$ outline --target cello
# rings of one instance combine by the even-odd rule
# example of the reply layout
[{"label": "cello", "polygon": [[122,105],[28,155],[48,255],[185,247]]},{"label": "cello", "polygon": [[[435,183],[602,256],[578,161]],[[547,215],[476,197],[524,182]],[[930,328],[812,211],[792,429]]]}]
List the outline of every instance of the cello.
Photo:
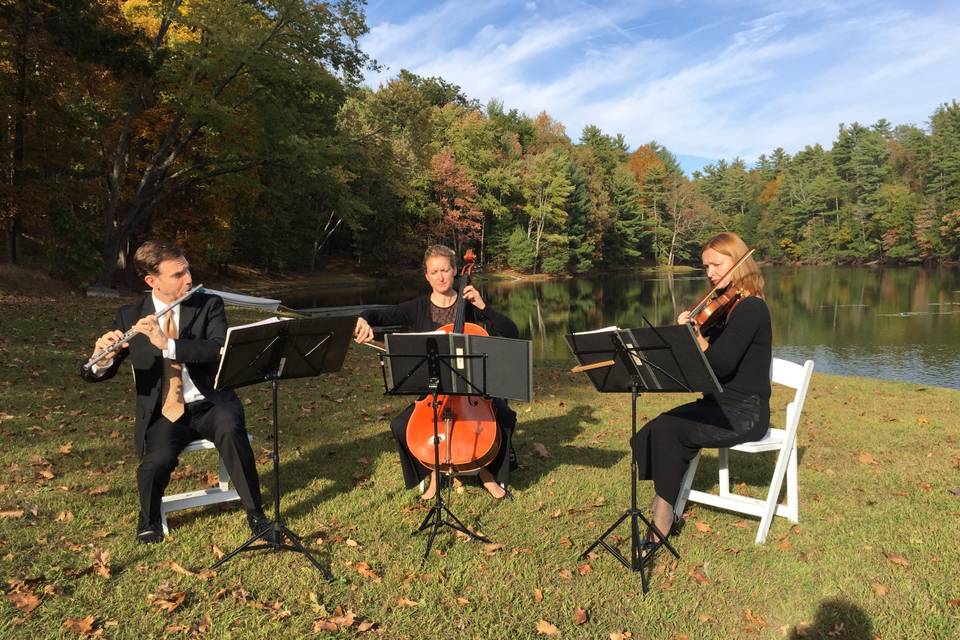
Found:
[{"label": "cello", "polygon": [[[406,441],[411,454],[426,468],[448,474],[473,472],[483,468],[496,458],[500,448],[501,439],[491,399],[486,397],[450,395],[437,395],[437,413],[439,420],[437,435],[439,442],[439,468],[437,468],[434,444],[434,416],[433,397],[429,396],[417,401],[407,424]],[[489,334],[482,326],[465,321],[466,302],[462,295],[471,275],[475,259],[474,252],[470,248],[464,256],[464,263],[457,291],[454,322],[440,327],[439,331],[446,333],[456,333],[485,336]]]}]

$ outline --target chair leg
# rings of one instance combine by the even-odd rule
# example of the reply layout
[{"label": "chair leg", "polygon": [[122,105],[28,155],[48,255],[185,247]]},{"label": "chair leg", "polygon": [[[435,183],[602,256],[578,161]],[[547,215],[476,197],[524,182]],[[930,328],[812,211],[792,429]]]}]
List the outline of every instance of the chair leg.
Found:
[{"label": "chair leg", "polygon": [[719,495],[724,496],[730,496],[729,471],[729,448],[718,448],[718,455],[719,481]]},{"label": "chair leg", "polygon": [[218,451],[219,475],[219,486],[221,491],[229,491],[230,477],[225,463]]},{"label": "chair leg", "polygon": [[674,506],[674,516],[678,518],[682,517],[691,490],[692,484],[699,463],[700,453],[691,461],[685,474],[682,483],[680,492]]},{"label": "chair leg", "polygon": [[795,443],[791,450],[789,462],[787,469],[787,501],[788,517],[791,522],[797,523],[799,518],[798,475],[798,455]]},{"label": "chair leg", "polygon": [[783,448],[779,451],[778,456],[765,505],[765,510],[758,528],[757,535],[754,542],[761,545],[765,540],[767,536],[778,505],[780,492],[785,474],[789,465],[789,460],[791,456],[791,450]]}]

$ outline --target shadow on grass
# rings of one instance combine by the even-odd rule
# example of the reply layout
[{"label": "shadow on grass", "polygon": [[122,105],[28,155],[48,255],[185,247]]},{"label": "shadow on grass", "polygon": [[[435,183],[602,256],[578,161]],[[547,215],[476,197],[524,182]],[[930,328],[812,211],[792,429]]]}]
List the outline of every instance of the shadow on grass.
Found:
[{"label": "shadow on grass", "polygon": [[[543,477],[561,465],[609,468],[615,465],[626,455],[625,451],[602,449],[589,446],[568,447],[584,430],[585,425],[599,423],[599,419],[594,415],[595,407],[588,405],[578,405],[570,408],[566,414],[533,421],[523,420],[522,414],[518,415],[517,429],[513,437],[513,444],[518,454],[520,467],[511,476],[511,486],[520,490],[533,486]],[[533,446],[535,442],[544,444],[551,457],[545,458],[535,452]]]},{"label": "shadow on grass", "polygon": [[808,626],[804,625],[800,628],[794,627],[789,636],[790,640],[829,638],[840,640],[872,640],[874,636],[872,621],[864,611],[852,603],[842,599],[830,599],[822,602],[818,608],[813,623]]}]

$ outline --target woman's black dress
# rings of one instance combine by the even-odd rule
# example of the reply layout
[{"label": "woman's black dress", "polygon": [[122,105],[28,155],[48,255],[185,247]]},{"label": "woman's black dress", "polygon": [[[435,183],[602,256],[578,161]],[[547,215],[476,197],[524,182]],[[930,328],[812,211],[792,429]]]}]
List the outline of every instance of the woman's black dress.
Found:
[{"label": "woman's black dress", "polygon": [[651,420],[637,433],[632,442],[633,455],[637,462],[639,480],[653,480],[656,494],[671,504],[675,504],[683,478],[691,460],[705,447],[720,448],[760,439],[764,436],[769,426],[770,375],[772,338],[770,315],[765,300],[752,296],[740,300],[724,323],[710,327],[703,333],[710,345],[704,353],[724,391],[719,395],[705,394],[703,398],[668,411]]},{"label": "woman's black dress", "polygon": [[[427,295],[390,307],[363,311],[360,315],[372,326],[402,325],[418,332],[433,331],[444,325],[453,323],[454,304],[446,308],[435,306]],[[508,486],[511,467],[509,454],[513,431],[516,424],[516,414],[503,399],[493,398],[492,403],[501,438],[500,448],[497,455],[486,468],[502,486]],[[406,487],[411,489],[431,473],[411,453],[406,442],[406,428],[415,405],[411,404],[391,420],[391,430],[396,441]],[[518,329],[511,319],[491,309],[489,303],[483,311],[469,303],[465,303],[465,322],[486,323],[489,334],[502,337],[513,338],[518,337]]]}]

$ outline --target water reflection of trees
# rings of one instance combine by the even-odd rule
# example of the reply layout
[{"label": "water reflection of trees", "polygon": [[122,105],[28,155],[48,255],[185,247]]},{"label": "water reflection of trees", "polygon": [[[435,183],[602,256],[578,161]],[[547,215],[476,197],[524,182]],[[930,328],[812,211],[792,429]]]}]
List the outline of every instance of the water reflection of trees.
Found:
[{"label": "water reflection of trees", "polygon": [[[831,345],[881,351],[884,345],[896,345],[960,343],[960,268],[925,269],[915,268],[884,269],[803,267],[766,268],[767,298],[773,318],[775,345]],[[566,333],[616,325],[623,327],[642,326],[644,316],[656,325],[672,323],[676,315],[668,279],[626,274],[488,287],[492,303],[516,320],[523,337],[535,339],[537,359],[566,359],[569,353],[563,337]],[[703,278],[675,278],[672,287],[678,305],[686,306],[696,301],[708,288]]]}]

